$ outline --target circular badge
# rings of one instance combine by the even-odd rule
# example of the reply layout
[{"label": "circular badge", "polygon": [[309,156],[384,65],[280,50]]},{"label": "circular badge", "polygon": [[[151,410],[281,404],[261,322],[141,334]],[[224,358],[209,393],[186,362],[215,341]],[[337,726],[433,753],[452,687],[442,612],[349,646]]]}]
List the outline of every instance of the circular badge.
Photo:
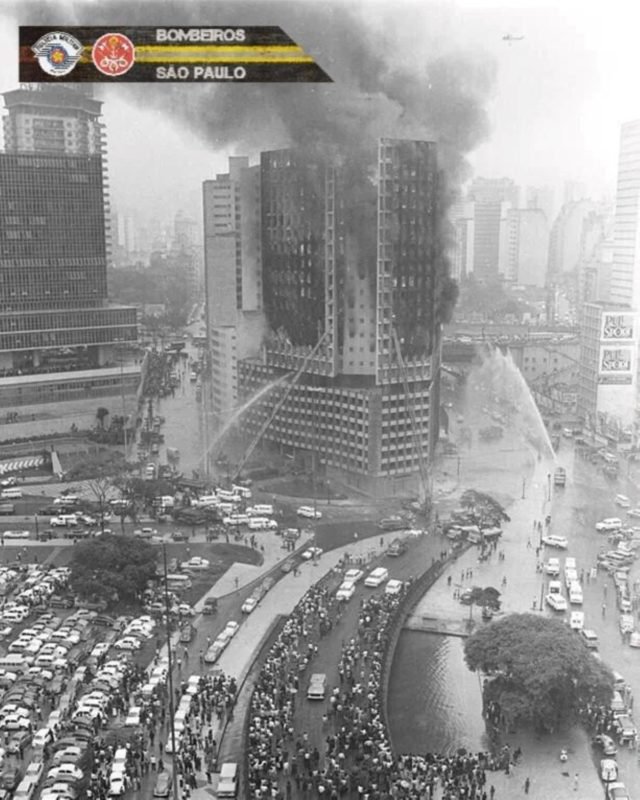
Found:
[{"label": "circular badge", "polygon": [[75,67],[82,53],[83,46],[76,38],[65,32],[51,32],[41,37],[31,48],[36,57],[41,68],[47,74],[58,77],[69,74]]},{"label": "circular badge", "polygon": [[97,69],[105,75],[112,77],[121,76],[130,70],[135,61],[135,47],[128,37],[120,33],[105,33],[95,43],[92,50],[92,60]]}]

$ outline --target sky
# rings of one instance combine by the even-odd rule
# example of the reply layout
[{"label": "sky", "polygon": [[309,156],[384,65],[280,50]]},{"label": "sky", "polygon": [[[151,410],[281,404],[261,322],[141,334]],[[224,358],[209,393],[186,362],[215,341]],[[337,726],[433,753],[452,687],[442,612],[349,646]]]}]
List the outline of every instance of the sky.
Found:
[{"label": "sky", "polygon": [[[487,116],[487,131],[466,154],[473,175],[513,178],[519,185],[553,185],[560,203],[565,180],[582,181],[593,197],[614,196],[620,126],[625,121],[640,118],[640,48],[637,43],[640,4],[632,1],[556,0],[437,0],[420,4],[404,0],[356,3],[339,0],[330,6],[331,26],[353,24],[354,14],[370,48],[379,48],[379,59],[393,69],[418,70],[432,57],[477,59],[481,101]],[[111,193],[114,207],[168,219],[180,208],[199,220],[202,181],[226,170],[226,156],[243,153],[257,157],[258,147],[248,153],[244,144],[227,141],[220,148],[212,135],[202,136],[176,112],[175,94],[157,95],[152,108],[117,85],[102,90],[108,141]],[[4,55],[0,79],[0,93],[17,86],[17,25],[44,21],[60,31],[68,24],[100,24],[106,17],[112,24],[184,24],[179,12],[182,7],[203,25],[250,23],[252,11],[240,14],[236,23],[227,9],[222,23],[216,17],[220,4],[210,4],[194,15],[197,3],[181,0],[120,3],[116,0],[102,0],[102,18],[98,19],[98,4],[90,0],[46,5],[38,0],[0,0],[0,50]],[[338,92],[356,58],[346,59],[327,40],[327,32],[311,18],[315,2],[297,1],[291,17],[276,8],[272,20],[299,42],[337,81],[327,92]],[[194,86],[179,87],[187,101],[201,102]],[[261,25],[270,19],[270,3],[266,0],[261,5]],[[465,85],[474,83],[474,72],[467,70],[460,79]],[[513,44],[502,40],[506,33],[525,37]],[[228,85],[221,91],[236,92],[238,86]],[[296,86],[294,91],[309,92],[309,86]],[[264,146],[278,144],[271,134]]]}]

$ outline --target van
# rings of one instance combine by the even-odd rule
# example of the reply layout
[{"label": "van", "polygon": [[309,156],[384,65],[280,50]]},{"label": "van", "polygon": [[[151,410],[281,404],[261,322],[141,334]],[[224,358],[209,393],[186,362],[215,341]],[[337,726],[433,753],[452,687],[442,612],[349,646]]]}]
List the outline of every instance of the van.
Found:
[{"label": "van", "polygon": [[578,575],[577,570],[573,569],[569,569],[565,567],[564,574],[565,585],[568,590],[572,584],[578,580]]},{"label": "van", "polygon": [[277,528],[277,524],[275,521],[265,517],[252,517],[249,521],[248,526],[249,530],[269,530]]},{"label": "van", "polygon": [[22,673],[26,672],[29,666],[33,663],[33,659],[27,664],[28,658],[22,654],[14,653],[10,653],[0,657],[0,667],[11,671],[12,672]]},{"label": "van", "polygon": [[270,516],[274,514],[274,509],[273,505],[269,504],[257,504],[253,506],[253,513],[257,515],[264,516]]},{"label": "van", "polygon": [[13,795],[13,800],[32,800],[35,794],[39,781],[33,776],[25,776],[20,782]]},{"label": "van", "polygon": [[119,767],[124,768],[127,762],[128,752],[127,747],[123,747],[116,749],[112,765],[113,770],[118,770]]},{"label": "van", "polygon": [[307,692],[307,698],[311,700],[323,700],[326,693],[326,674],[322,673],[315,673],[311,676]]},{"label": "van", "polygon": [[14,488],[10,488],[4,489],[0,492],[0,499],[5,500],[17,499],[21,499],[23,495],[21,489],[13,487]]},{"label": "van", "polygon": [[239,502],[240,498],[236,492],[222,489],[218,489],[216,492],[217,497],[221,500],[229,502]]},{"label": "van", "polygon": [[32,741],[32,747],[35,754],[43,753],[46,747],[52,743],[54,739],[52,731],[47,727],[38,730],[34,735]]},{"label": "van", "polygon": [[614,717],[619,716],[624,716],[626,713],[626,705],[620,692],[614,690],[612,699],[610,704],[610,708],[613,713]]},{"label": "van", "polygon": [[387,581],[389,574],[387,569],[383,567],[376,568],[365,578],[364,585],[368,587],[376,587]]},{"label": "van", "polygon": [[236,763],[228,762],[223,764],[220,770],[216,795],[219,797],[235,797],[237,790],[237,776],[238,768]]},{"label": "van", "polygon": [[582,588],[579,582],[575,581],[570,584],[569,590],[569,600],[570,604],[575,605],[582,605],[583,601],[583,595]]},{"label": "van", "polygon": [[250,499],[252,496],[252,492],[249,487],[233,484],[232,487],[233,492],[237,494],[241,497],[245,499]]}]

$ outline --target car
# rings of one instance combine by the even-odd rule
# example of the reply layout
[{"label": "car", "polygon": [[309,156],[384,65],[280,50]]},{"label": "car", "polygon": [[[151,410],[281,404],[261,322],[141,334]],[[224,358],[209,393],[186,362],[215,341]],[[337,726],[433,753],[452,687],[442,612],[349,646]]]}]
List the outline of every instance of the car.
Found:
[{"label": "car", "polygon": [[567,610],[568,606],[567,602],[563,595],[555,593],[550,593],[545,596],[545,600],[547,604],[554,610],[563,612]]},{"label": "car", "polygon": [[229,638],[232,638],[237,632],[240,626],[238,622],[234,621],[228,621],[223,632],[228,634]]},{"label": "car", "polygon": [[310,506],[301,506],[296,510],[296,514],[303,517],[317,520],[322,518],[322,513],[318,510]]},{"label": "car", "polygon": [[600,775],[603,782],[607,783],[616,781],[618,777],[618,769],[616,761],[610,758],[605,758],[600,760]]},{"label": "car", "polygon": [[318,558],[322,555],[323,551],[322,549],[318,547],[313,546],[305,550],[301,555],[301,557],[306,560],[314,560]]},{"label": "car", "polygon": [[174,531],[171,535],[171,539],[175,542],[185,542],[189,540],[188,534],[178,531]]},{"label": "car", "polygon": [[251,613],[256,607],[258,605],[258,601],[256,597],[250,596],[244,602],[241,607],[241,611],[247,614]]},{"label": "car", "polygon": [[344,573],[343,577],[343,581],[349,581],[355,583],[359,582],[364,576],[364,571],[356,568],[350,568]]},{"label": "car", "polygon": [[387,583],[384,590],[385,594],[390,595],[398,595],[402,591],[403,585],[403,581],[395,579],[390,579]]},{"label": "car", "polygon": [[640,518],[640,508],[636,507],[635,508],[631,508],[627,510],[627,515],[634,518]]},{"label": "car", "polygon": [[77,782],[81,781],[84,775],[83,771],[78,767],[72,764],[63,763],[50,769],[47,774],[47,778],[54,778],[57,780],[68,780],[72,782]]},{"label": "car", "polygon": [[634,618],[632,614],[621,614],[619,620],[619,626],[621,634],[629,633],[633,633],[635,627],[635,623]]},{"label": "car", "polygon": [[355,583],[351,581],[343,581],[336,592],[336,599],[341,600],[348,601],[353,595],[355,591]]},{"label": "car", "polygon": [[110,777],[109,786],[109,797],[119,797],[123,795],[125,791],[124,778],[123,773],[112,773]]},{"label": "car", "polygon": [[541,538],[544,545],[560,549],[567,549],[569,544],[567,538],[562,536],[552,534]]},{"label": "car", "polygon": [[627,509],[631,507],[631,502],[627,496],[622,494],[617,494],[614,499],[614,504],[620,507]]},{"label": "car", "polygon": [[0,775],[0,784],[2,788],[12,790],[16,788],[20,781],[22,774],[20,767],[13,765],[5,767]]},{"label": "car", "polygon": [[5,530],[2,535],[4,539],[30,539],[30,532],[27,530]]},{"label": "car", "polygon": [[26,749],[32,740],[32,736],[30,732],[25,730],[14,733],[11,737],[6,747],[7,753],[12,754],[20,754]]},{"label": "car", "polygon": [[545,566],[545,570],[546,574],[554,577],[560,575],[560,563],[558,558],[549,558]]},{"label": "car", "polygon": [[170,772],[163,770],[158,775],[153,792],[153,797],[169,798],[171,791],[171,782],[172,776]]},{"label": "car", "polygon": [[624,783],[616,781],[609,784],[608,783],[606,796],[608,800],[631,800],[630,796],[624,784]]},{"label": "car", "polygon": [[132,636],[128,636],[119,640],[114,643],[114,647],[119,650],[130,651],[134,651],[140,649],[141,645],[140,640]]},{"label": "car", "polygon": [[622,521],[618,518],[607,518],[595,524],[596,530],[600,532],[610,532],[619,530],[622,526]]},{"label": "car", "polygon": [[208,664],[212,664],[216,662],[220,656],[224,649],[224,645],[215,640],[207,650],[204,657],[204,661]]},{"label": "car", "polygon": [[595,631],[591,629],[585,629],[583,628],[580,633],[586,645],[589,649],[596,650],[598,649],[598,637]]},{"label": "car", "polygon": [[615,756],[617,752],[617,747],[615,741],[609,736],[605,734],[599,734],[593,738],[593,745],[600,747],[605,755],[610,756]]},{"label": "car", "polygon": [[633,631],[630,636],[629,641],[629,645],[634,648],[640,648],[640,632]]},{"label": "car", "polygon": [[584,625],[584,620],[585,616],[584,612],[580,611],[572,611],[570,617],[569,625],[571,629],[575,631],[579,631],[583,629]]}]

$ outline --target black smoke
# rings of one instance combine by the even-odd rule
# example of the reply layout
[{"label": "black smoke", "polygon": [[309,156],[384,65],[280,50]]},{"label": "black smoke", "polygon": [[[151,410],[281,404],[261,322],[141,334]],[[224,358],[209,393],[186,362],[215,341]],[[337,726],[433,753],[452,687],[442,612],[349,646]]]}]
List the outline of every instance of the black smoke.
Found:
[{"label": "black smoke", "polygon": [[[67,14],[56,2],[15,4],[19,24],[66,24],[183,26],[278,25],[307,51],[334,80],[333,84],[118,84],[117,93],[137,105],[167,113],[217,150],[252,152],[289,146],[301,150],[305,156],[333,162],[374,163],[378,137],[428,139],[438,143],[441,169],[438,274],[436,289],[439,320],[449,318],[456,293],[449,277],[447,211],[468,171],[465,156],[487,137],[489,129],[485,105],[494,84],[495,64],[480,55],[447,49],[447,42],[439,39],[437,30],[430,30],[429,4],[415,5],[417,24],[425,26],[425,42],[407,58],[402,37],[391,32],[403,24],[392,18],[393,3],[388,4],[390,26],[381,25],[380,12],[372,23],[367,17],[368,9],[334,3],[231,1],[208,3],[167,0],[134,3],[117,0],[99,5],[72,4]],[[349,198],[350,220],[357,226],[359,217],[370,219],[370,194],[366,176],[352,182],[354,198]],[[411,31],[413,7],[402,4],[397,10]],[[361,196],[368,201],[360,213],[354,206]],[[357,249],[362,254],[372,251],[364,239]]]}]

